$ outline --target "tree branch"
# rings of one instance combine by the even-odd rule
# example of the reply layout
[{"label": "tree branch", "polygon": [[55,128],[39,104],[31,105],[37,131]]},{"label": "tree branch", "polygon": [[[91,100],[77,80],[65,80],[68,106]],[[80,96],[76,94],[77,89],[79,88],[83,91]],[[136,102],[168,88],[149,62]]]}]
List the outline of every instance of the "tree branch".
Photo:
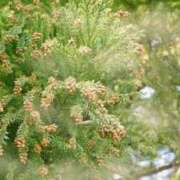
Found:
[{"label": "tree branch", "polygon": [[149,176],[153,174],[155,174],[168,169],[173,168],[174,168],[175,172],[180,166],[180,162],[174,162],[168,165],[157,168],[154,168],[154,167],[147,170],[143,170],[143,172],[138,173],[132,176],[126,177],[126,180],[130,180],[139,179],[141,177],[145,176]]},{"label": "tree branch", "polygon": [[84,121],[76,123],[78,125],[88,125],[93,123],[93,121],[91,120],[88,120]]},{"label": "tree branch", "polygon": [[141,173],[138,175],[139,177],[142,176],[147,176],[153,174],[155,174],[162,171],[172,168],[176,169],[174,170],[178,169],[178,168],[180,165],[180,163],[172,162],[174,163],[172,163],[168,165],[157,168],[153,168],[148,170],[148,171]]}]

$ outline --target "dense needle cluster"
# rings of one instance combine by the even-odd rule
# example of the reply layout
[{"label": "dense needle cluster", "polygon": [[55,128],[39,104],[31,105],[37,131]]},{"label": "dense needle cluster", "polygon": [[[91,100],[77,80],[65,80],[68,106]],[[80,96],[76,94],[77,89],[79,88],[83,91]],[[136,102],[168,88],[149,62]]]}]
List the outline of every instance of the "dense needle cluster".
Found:
[{"label": "dense needle cluster", "polygon": [[115,141],[120,141],[126,134],[126,130],[120,123],[117,118],[110,115],[106,115],[102,118],[104,118],[100,124],[99,133],[101,137],[106,138],[111,138]]},{"label": "dense needle cluster", "polygon": [[[180,61],[179,14],[175,11],[169,12],[163,9],[163,13],[155,13],[147,11],[141,16],[145,4],[143,1],[143,7],[137,9],[136,18],[122,6],[116,8],[116,3],[122,3],[114,0],[78,0],[74,1],[44,0],[3,0],[0,4],[0,157],[3,161],[3,172],[0,168],[0,178],[10,177],[17,179],[37,179],[37,174],[43,179],[56,179],[52,174],[59,170],[56,164],[65,160],[72,161],[83,166],[90,167],[97,171],[96,165],[107,168],[105,159],[117,157],[129,158],[129,152],[132,148],[140,154],[151,153],[149,149],[154,149],[157,144],[167,144],[178,154],[178,139],[179,135],[178,128],[179,110],[179,83]],[[158,127],[152,128],[150,121],[143,123],[147,118],[142,118],[143,122],[137,121],[139,117],[134,117],[133,113],[137,106],[143,106],[145,110],[151,106],[154,111],[158,111]],[[138,94],[145,85],[153,88],[156,95],[152,99],[141,101]],[[10,157],[14,158],[16,153],[18,161],[13,161],[12,168],[4,161]],[[173,124],[168,122],[173,114]],[[151,114],[155,120],[156,112]],[[27,178],[30,171],[34,173]],[[59,171],[63,174],[63,166]],[[142,132],[147,134],[142,137]],[[161,124],[161,114],[163,120]],[[87,179],[92,179],[87,175]]]}]

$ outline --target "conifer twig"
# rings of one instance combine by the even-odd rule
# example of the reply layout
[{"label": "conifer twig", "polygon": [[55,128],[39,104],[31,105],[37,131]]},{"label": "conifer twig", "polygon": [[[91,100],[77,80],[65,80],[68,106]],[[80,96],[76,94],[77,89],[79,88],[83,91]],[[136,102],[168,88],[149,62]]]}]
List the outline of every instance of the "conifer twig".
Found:
[{"label": "conifer twig", "polygon": [[88,125],[93,123],[93,121],[91,120],[88,120],[84,121],[76,123],[78,125]]}]

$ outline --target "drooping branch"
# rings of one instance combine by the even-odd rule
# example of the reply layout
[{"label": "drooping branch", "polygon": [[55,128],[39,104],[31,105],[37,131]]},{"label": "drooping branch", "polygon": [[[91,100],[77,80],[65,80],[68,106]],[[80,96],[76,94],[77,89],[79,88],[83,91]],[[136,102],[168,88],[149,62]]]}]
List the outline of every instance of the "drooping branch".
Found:
[{"label": "drooping branch", "polygon": [[138,179],[141,177],[146,176],[150,176],[150,175],[158,173],[163,171],[169,169],[173,168],[175,172],[176,170],[177,172],[177,170],[180,166],[180,162],[174,162],[168,165],[162,166],[158,168],[155,168],[153,167],[149,169],[145,170],[143,170],[143,172],[138,173],[132,176],[126,177],[127,180],[131,180]]}]

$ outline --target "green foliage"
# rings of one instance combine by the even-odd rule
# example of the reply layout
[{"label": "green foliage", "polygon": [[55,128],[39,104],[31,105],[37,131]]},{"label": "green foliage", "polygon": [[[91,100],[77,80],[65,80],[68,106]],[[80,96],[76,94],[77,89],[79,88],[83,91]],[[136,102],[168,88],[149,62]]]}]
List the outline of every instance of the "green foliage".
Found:
[{"label": "green foliage", "polygon": [[[178,139],[179,134],[180,95],[177,87],[180,83],[179,74],[180,70],[179,51],[180,47],[179,32],[179,11],[172,12],[160,5],[153,13],[150,9],[145,12],[143,8],[137,8],[140,4],[145,5],[153,3],[153,1],[119,1],[102,1],[85,0],[79,1],[32,1],[26,0],[24,1],[2,1],[0,11],[0,155],[4,164],[5,171],[0,173],[3,179],[49,179],[54,179],[59,173],[59,167],[63,169],[64,162],[69,164],[67,169],[62,170],[67,176],[69,169],[72,171],[72,167],[77,166],[77,172],[83,171],[87,173],[78,179],[92,178],[93,174],[97,174],[105,169],[112,169],[108,168],[109,162],[119,158],[122,167],[126,167],[132,162],[131,155],[136,153],[153,157],[158,147],[167,144],[176,154],[178,160],[180,156]],[[151,86],[156,90],[155,95],[151,100],[140,100],[139,95],[139,90],[146,86]],[[123,5],[129,8],[137,9],[135,14],[119,9]],[[172,1],[171,6],[178,6],[178,1]],[[13,159],[13,164],[9,165],[8,161]],[[139,108],[141,112],[135,112]]]}]

